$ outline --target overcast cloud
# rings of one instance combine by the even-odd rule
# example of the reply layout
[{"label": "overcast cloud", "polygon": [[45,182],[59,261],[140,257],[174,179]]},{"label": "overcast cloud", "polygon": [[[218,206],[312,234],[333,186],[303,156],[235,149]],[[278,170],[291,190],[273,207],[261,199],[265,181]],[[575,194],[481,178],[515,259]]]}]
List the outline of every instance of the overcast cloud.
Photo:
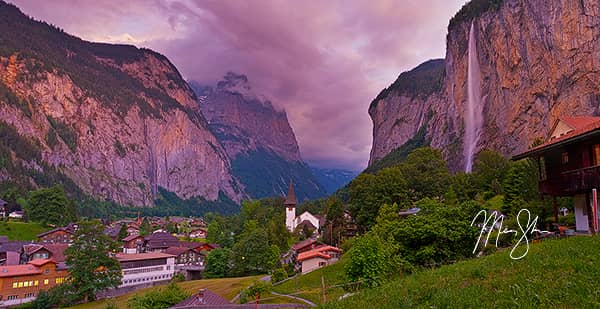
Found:
[{"label": "overcast cloud", "polygon": [[256,91],[265,95],[277,106],[285,109],[298,140],[303,158],[310,163],[321,166],[358,170],[366,167],[372,140],[372,126],[367,110],[372,99],[385,87],[392,83],[401,72],[412,68],[428,59],[444,57],[446,29],[449,19],[464,4],[464,0],[358,1],[239,1],[235,0],[217,1],[156,0],[110,1],[58,0],[48,1],[19,0],[11,1],[35,19],[46,21],[86,40],[108,42],[128,43],[141,47],[148,47],[166,55],[187,79],[209,84],[216,82],[228,71],[246,74]]}]

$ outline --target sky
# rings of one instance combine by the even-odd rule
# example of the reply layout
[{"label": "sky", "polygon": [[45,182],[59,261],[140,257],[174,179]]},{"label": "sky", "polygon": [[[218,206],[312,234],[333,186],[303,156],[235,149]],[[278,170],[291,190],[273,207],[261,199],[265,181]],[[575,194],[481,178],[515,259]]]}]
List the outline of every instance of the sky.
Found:
[{"label": "sky", "polygon": [[214,85],[228,70],[247,75],[254,90],[271,100],[275,106],[286,110],[288,118],[297,138],[303,159],[309,163],[321,167],[350,169],[357,171],[366,167],[372,143],[372,124],[368,114],[368,106],[381,90],[391,84],[401,72],[408,70],[429,59],[444,57],[448,21],[462,6],[466,0],[358,0],[354,1],[230,0],[129,0],[125,1],[105,0],[55,0],[51,1],[11,0],[26,14],[38,20],[44,20],[86,40],[113,43],[124,43],[150,48],[167,56],[186,79]]}]

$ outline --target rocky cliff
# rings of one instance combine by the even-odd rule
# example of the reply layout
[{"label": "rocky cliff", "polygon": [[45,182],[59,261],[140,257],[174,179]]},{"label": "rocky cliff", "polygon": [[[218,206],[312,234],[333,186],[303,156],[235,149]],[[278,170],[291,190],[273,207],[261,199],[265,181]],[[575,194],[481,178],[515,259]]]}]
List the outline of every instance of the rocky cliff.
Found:
[{"label": "rocky cliff", "polygon": [[15,132],[34,148],[34,154],[23,153],[20,147],[9,148],[0,160],[0,177],[6,180],[20,177],[15,171],[25,171],[28,183],[36,187],[38,180],[35,175],[46,173],[49,168],[64,174],[86,193],[125,205],[152,206],[159,187],[185,198],[200,196],[210,200],[218,199],[220,192],[238,202],[242,196],[243,189],[233,175],[227,153],[213,134],[198,109],[196,96],[171,63],[163,56],[152,51],[128,46],[92,43],[81,40],[44,23],[31,20],[13,6],[0,1],[0,105],[0,124],[10,132]]},{"label": "rocky cliff", "polygon": [[380,159],[410,139],[421,126],[425,125],[427,140],[432,146],[441,148],[455,171],[463,169],[465,160],[463,152],[464,119],[467,96],[467,50],[470,25],[474,24],[477,52],[481,73],[481,86],[483,110],[483,126],[477,149],[495,149],[508,156],[524,150],[537,138],[545,137],[556,119],[564,115],[600,115],[600,3],[592,0],[571,1],[567,0],[477,0],[466,4],[449,23],[447,38],[447,48],[442,75],[442,86],[431,90],[432,81],[425,80],[417,91],[409,92],[401,74],[397,82],[381,93],[371,105],[369,111],[374,123],[374,139],[370,164]]},{"label": "rocky cliff", "polygon": [[286,195],[289,184],[289,180],[293,178],[297,195],[300,200],[325,196],[326,191],[313,175],[308,167],[302,160],[295,135],[288,121],[285,111],[276,109],[270,101],[253,90],[247,76],[230,72],[214,86],[203,86],[194,82],[190,83],[198,96],[200,108],[207,120],[211,129],[224,147],[232,161],[232,169],[235,176],[239,178],[250,196],[256,198]]}]

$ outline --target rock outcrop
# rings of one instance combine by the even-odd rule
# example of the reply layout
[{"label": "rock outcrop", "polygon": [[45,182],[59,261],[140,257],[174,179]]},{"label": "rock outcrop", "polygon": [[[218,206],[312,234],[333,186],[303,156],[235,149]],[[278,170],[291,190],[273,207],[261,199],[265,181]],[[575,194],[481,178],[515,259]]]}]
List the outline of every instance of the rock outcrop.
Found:
[{"label": "rock outcrop", "polygon": [[224,147],[232,161],[232,169],[234,174],[243,184],[247,193],[254,198],[259,198],[273,196],[284,196],[289,185],[289,180],[293,179],[297,194],[300,200],[325,196],[326,191],[313,175],[309,167],[302,160],[295,135],[288,121],[285,111],[276,109],[270,101],[252,89],[247,76],[230,72],[214,86],[203,86],[191,81],[192,86],[198,95],[200,108],[207,120],[211,129]]},{"label": "rock outcrop", "polygon": [[[18,133],[35,144],[40,153],[41,163],[13,149],[8,159],[17,165],[30,166],[25,170],[43,172],[42,165],[58,170],[66,175],[86,193],[125,205],[152,206],[159,187],[175,193],[181,198],[201,197],[214,201],[222,193],[237,202],[243,197],[243,188],[232,174],[230,162],[226,152],[212,132],[197,106],[197,98],[174,66],[163,56],[151,51],[130,46],[92,43],[81,40],[46,24],[29,19],[13,6],[0,1],[0,91],[0,121],[5,126],[14,127]],[[10,175],[11,171],[5,166],[0,168],[1,174]],[[36,177],[30,176],[30,183],[36,186]]]},{"label": "rock outcrop", "polygon": [[441,87],[429,92],[430,84],[426,81],[418,91],[410,93],[400,85],[393,85],[380,94],[369,109],[374,125],[374,139],[370,164],[380,159],[411,138],[422,125],[426,125],[428,142],[434,147],[442,149],[451,166],[456,170],[464,169],[463,143],[465,106],[467,98],[467,46],[470,24],[474,23],[481,74],[481,87],[483,99],[483,129],[477,149],[494,149],[506,155],[511,155],[527,149],[536,138],[545,137],[556,119],[565,115],[600,115],[600,3],[592,0],[571,1],[565,0],[479,0],[475,0],[465,5],[450,22],[448,29],[446,55]]}]

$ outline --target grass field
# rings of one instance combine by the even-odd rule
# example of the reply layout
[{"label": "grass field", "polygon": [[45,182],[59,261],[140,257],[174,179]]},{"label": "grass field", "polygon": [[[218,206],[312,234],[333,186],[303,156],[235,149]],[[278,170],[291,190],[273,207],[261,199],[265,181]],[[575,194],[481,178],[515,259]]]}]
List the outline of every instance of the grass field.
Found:
[{"label": "grass field", "polygon": [[7,236],[11,240],[36,240],[38,234],[52,229],[39,223],[9,222],[0,221],[0,235]]},{"label": "grass field", "polygon": [[522,260],[510,260],[508,250],[497,252],[491,255],[416,273],[396,280],[377,288],[366,290],[340,301],[327,302],[324,308],[368,308],[376,304],[377,308],[510,308],[518,307],[527,308],[600,308],[600,290],[597,285],[600,280],[600,236],[590,237],[581,236],[566,239],[548,240],[531,246],[529,253]]},{"label": "grass field", "polygon": [[[191,294],[198,292],[198,289],[205,288],[229,300],[231,300],[240,292],[264,276],[253,276],[249,277],[214,279],[209,279],[189,281],[178,283],[179,286]],[[141,295],[150,291],[163,287],[163,286],[159,287],[153,287],[139,290],[114,298],[116,304],[118,308],[127,308],[127,301],[135,295],[140,294]],[[72,308],[83,309],[101,309],[105,308],[107,304],[106,299],[97,301],[72,307]]]},{"label": "grass field", "polygon": [[274,286],[273,291],[284,294],[293,294],[298,297],[304,298],[318,304],[322,302],[322,289],[321,276],[323,276],[325,280],[326,292],[326,300],[336,299],[345,293],[342,287],[333,287],[344,283],[344,268],[345,260],[342,258],[341,260],[334,264],[314,271],[304,275],[299,276],[298,279],[291,279],[279,285]]}]

